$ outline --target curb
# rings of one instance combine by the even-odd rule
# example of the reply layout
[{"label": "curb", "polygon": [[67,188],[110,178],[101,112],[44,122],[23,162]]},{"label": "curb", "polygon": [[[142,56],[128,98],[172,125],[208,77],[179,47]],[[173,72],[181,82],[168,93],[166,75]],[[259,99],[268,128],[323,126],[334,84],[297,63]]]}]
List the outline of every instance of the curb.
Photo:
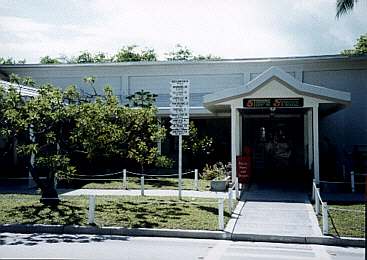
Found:
[{"label": "curb", "polygon": [[0,224],[0,233],[8,232],[11,233],[43,233],[66,234],[83,234],[106,235],[136,236],[159,237],[191,238],[206,239],[228,239],[227,233],[222,231],[189,230],[173,229],[160,229],[138,228],[109,227],[86,226],[68,225],[46,225],[38,224],[34,225],[28,224]]},{"label": "curb", "polygon": [[80,234],[109,235],[132,236],[159,237],[210,239],[240,241],[262,242],[285,243],[312,244],[334,246],[364,247],[365,243],[365,239],[359,238],[338,238],[326,236],[318,237],[308,237],[286,236],[269,235],[249,234],[233,234],[229,232],[223,231],[188,230],[172,229],[159,229],[137,228],[109,227],[84,226],[70,225],[47,225],[37,224],[33,225],[29,224],[0,224],[0,233],[42,233],[65,234]]},{"label": "curb", "polygon": [[361,238],[354,238],[340,237],[340,238],[328,236],[312,237],[290,236],[265,235],[256,234],[232,234],[232,241],[241,241],[264,242],[286,243],[309,244],[313,244],[333,246],[339,246],[364,247],[365,245],[365,239]]}]

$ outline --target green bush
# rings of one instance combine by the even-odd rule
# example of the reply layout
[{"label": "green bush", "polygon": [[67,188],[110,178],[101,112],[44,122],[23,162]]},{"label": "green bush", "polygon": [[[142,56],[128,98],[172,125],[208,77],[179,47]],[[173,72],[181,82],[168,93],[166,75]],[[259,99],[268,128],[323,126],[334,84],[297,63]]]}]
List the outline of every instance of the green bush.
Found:
[{"label": "green bush", "polygon": [[201,178],[205,180],[209,180],[218,179],[218,180],[223,179],[227,176],[228,167],[229,166],[222,163],[223,162],[219,162],[212,165],[210,165],[206,164],[201,175]]}]

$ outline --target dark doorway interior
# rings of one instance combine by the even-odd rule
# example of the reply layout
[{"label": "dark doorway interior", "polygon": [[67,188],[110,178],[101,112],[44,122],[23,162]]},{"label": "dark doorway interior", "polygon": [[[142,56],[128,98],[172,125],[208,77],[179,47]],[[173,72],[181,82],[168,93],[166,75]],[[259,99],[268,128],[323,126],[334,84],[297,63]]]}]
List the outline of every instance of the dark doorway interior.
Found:
[{"label": "dark doorway interior", "polygon": [[303,188],[308,183],[304,165],[304,120],[302,110],[297,113],[287,113],[287,111],[280,111],[280,113],[265,111],[261,111],[261,114],[252,113],[245,113],[249,111],[242,112],[242,127],[243,131],[242,142],[243,148],[250,147],[252,154],[252,170],[253,172],[251,180],[252,184],[272,186],[282,188]]}]

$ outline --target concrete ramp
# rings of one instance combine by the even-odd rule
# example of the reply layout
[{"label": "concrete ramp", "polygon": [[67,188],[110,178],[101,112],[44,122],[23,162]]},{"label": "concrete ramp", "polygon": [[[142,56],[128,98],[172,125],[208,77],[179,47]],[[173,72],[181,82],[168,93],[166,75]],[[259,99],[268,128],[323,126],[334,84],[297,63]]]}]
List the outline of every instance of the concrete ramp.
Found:
[{"label": "concrete ramp", "polygon": [[275,189],[258,189],[255,187],[243,193],[241,200],[245,202],[235,225],[233,235],[240,234],[268,235],[281,236],[308,237],[317,237],[322,235],[312,206],[305,192],[290,191]]}]

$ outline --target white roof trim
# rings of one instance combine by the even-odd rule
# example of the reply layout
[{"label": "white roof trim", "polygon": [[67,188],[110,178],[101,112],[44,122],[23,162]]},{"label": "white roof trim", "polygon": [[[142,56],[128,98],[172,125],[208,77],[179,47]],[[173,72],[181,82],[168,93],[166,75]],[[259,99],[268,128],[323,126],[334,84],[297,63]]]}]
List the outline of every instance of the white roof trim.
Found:
[{"label": "white roof trim", "polygon": [[330,100],[339,103],[349,103],[351,100],[351,96],[349,92],[340,91],[318,86],[305,83],[299,81],[284,71],[276,67],[271,67],[265,71],[249,82],[245,85],[240,87],[227,89],[210,94],[208,94],[203,97],[203,102],[205,106],[210,105],[214,103],[218,103],[226,101],[242,96],[246,96],[260,87],[265,83],[272,79],[277,79],[289,85],[291,89],[300,94],[308,96],[316,96],[322,99]]},{"label": "white roof trim", "polygon": [[15,88],[16,90],[20,91],[21,96],[33,97],[39,95],[38,93],[38,89],[33,87],[26,86],[12,83],[6,81],[0,80],[0,85],[4,86],[4,87],[6,90],[10,88],[11,87]]}]

